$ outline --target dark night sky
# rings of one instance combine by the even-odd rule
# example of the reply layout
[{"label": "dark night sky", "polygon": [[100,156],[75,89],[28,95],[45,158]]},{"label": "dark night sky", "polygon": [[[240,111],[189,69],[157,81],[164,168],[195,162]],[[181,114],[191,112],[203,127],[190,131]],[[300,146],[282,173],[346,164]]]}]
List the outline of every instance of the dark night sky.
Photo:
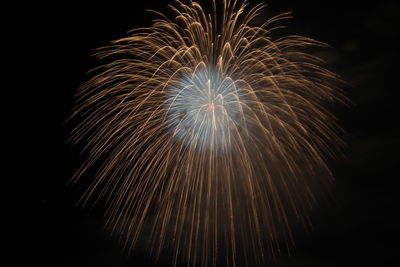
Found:
[{"label": "dark night sky", "polygon": [[[304,1],[270,0],[266,15],[272,15],[287,11],[293,11],[294,19],[285,22],[288,28],[275,34],[301,34],[331,44],[333,49],[323,50],[320,55],[328,62],[329,68],[343,77],[351,85],[344,88],[354,104],[348,108],[338,107],[336,113],[347,133],[343,136],[347,143],[344,158],[330,163],[336,178],[335,203],[322,203],[313,216],[314,230],[309,235],[299,231],[296,235],[296,246],[290,257],[284,254],[277,260],[277,266],[400,266],[398,233],[399,221],[397,217],[399,196],[396,176],[399,164],[400,130],[398,117],[399,77],[397,73],[400,25],[400,4],[395,1],[356,2],[350,1]],[[29,228],[27,250],[34,255],[28,258],[30,266],[155,266],[139,249],[131,258],[124,254],[118,244],[102,227],[101,207],[93,210],[78,208],[74,205],[82,191],[80,187],[67,187],[66,183],[81,162],[77,149],[66,143],[71,128],[65,121],[71,112],[74,90],[89,77],[86,72],[99,64],[90,56],[93,49],[105,45],[111,40],[123,37],[128,30],[140,26],[150,26],[152,16],[144,12],[146,8],[164,10],[168,1],[146,0],[137,5],[135,0],[129,4],[113,1],[107,4],[86,5],[55,1],[52,5],[41,5],[33,4],[27,8],[24,17],[24,32],[28,34],[34,56],[32,60],[35,84],[30,86],[29,100],[34,108],[29,115],[31,119],[31,160],[33,171],[29,179],[34,179],[33,195],[29,202],[34,220]],[[169,266],[162,260],[158,266]]]}]

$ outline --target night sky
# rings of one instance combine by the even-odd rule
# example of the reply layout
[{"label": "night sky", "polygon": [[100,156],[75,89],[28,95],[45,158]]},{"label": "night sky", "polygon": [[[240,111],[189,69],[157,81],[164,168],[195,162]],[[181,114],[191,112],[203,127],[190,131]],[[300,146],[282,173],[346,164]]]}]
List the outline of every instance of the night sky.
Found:
[{"label": "night sky", "polygon": [[[337,106],[334,111],[346,133],[343,137],[347,144],[343,157],[329,163],[335,176],[334,200],[320,203],[312,217],[314,228],[309,234],[295,227],[296,246],[289,257],[285,252],[277,259],[276,266],[354,266],[400,266],[398,205],[399,197],[398,177],[400,142],[399,111],[399,59],[400,3],[396,1],[302,1],[270,0],[264,16],[270,16],[292,10],[294,18],[284,22],[287,28],[273,33],[278,37],[288,34],[297,34],[314,38],[330,44],[333,48],[320,50],[318,55],[326,60],[328,68],[338,74],[350,85],[342,86],[353,103],[350,107]],[[72,187],[65,185],[84,158],[79,155],[79,147],[74,147],[67,142],[72,126],[65,122],[71,112],[74,100],[73,93],[89,76],[86,72],[100,64],[91,56],[93,49],[106,45],[112,40],[125,37],[128,30],[142,26],[150,26],[153,17],[144,9],[166,10],[167,1],[146,0],[142,1],[133,1],[129,4],[113,1],[91,5],[75,4],[57,1],[50,5],[36,3],[27,6],[23,16],[25,40],[32,51],[32,68],[35,78],[26,95],[33,108],[28,115],[31,132],[30,163],[33,167],[28,183],[32,193],[27,200],[27,211],[32,219],[28,221],[26,240],[19,250],[22,256],[25,249],[31,257],[23,257],[28,266],[169,266],[167,257],[155,265],[149,257],[138,248],[131,257],[124,253],[117,241],[103,229],[102,218],[103,207],[91,209],[75,206],[84,189],[84,185]]]}]

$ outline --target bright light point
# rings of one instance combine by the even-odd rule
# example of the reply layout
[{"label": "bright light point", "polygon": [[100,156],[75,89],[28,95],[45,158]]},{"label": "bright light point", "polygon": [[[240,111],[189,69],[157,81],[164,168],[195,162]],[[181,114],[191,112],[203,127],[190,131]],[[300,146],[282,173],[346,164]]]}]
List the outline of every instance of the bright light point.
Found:
[{"label": "bright light point", "polygon": [[226,75],[222,73],[204,68],[198,68],[191,76],[182,78],[170,91],[171,95],[167,102],[169,112],[168,113],[170,128],[176,138],[184,142],[188,145],[192,145],[199,148],[218,149],[228,149],[233,129],[237,128],[239,123],[238,119],[244,114],[241,113],[242,107],[243,95],[242,91],[232,79]]}]

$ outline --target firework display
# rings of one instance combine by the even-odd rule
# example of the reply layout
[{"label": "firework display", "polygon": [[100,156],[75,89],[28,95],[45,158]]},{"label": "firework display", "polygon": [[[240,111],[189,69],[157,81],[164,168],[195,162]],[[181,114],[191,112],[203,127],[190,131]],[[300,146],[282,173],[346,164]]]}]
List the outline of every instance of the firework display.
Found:
[{"label": "firework display", "polygon": [[326,47],[323,43],[304,37],[292,35],[277,39],[272,38],[271,31],[276,28],[279,21],[290,17],[289,13],[278,15],[257,26],[253,26],[253,20],[265,7],[264,3],[249,8],[247,1],[223,0],[210,0],[208,9],[204,9],[197,2],[176,0],[169,8],[174,15],[170,16],[155,12],[158,18],[151,27],[132,30],[128,36],[96,51],[96,57],[106,62],[88,82],[79,88],[73,117],[80,118],[80,123],[73,131],[72,142],[84,144],[87,159],[75,176],[74,182],[92,168],[96,168],[96,174],[82,199],[82,203],[104,201],[107,208],[105,219],[113,234],[119,237],[128,250],[145,241],[151,254],[157,257],[165,251],[172,251],[172,264],[185,262],[195,265],[235,265],[239,257],[247,262],[263,263],[280,250],[280,240],[291,243],[290,218],[294,218],[304,224],[308,224],[308,215],[315,202],[315,187],[330,181],[330,172],[325,160],[335,154],[335,148],[340,142],[334,116],[325,108],[328,104],[346,101],[336,85],[337,76],[322,67],[324,61],[304,51],[309,47]]}]

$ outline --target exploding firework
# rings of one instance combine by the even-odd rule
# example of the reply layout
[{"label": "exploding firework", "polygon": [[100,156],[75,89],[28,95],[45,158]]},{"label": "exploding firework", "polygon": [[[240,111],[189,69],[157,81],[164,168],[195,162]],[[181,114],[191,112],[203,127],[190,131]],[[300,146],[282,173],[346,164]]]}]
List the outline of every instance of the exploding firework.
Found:
[{"label": "exploding firework", "polygon": [[109,60],[77,93],[78,102],[73,116],[82,118],[72,135],[73,142],[86,144],[87,160],[77,173],[75,180],[94,166],[98,171],[82,199],[83,203],[101,199],[105,201],[107,224],[113,233],[121,238],[128,250],[146,239],[151,252],[158,257],[165,250],[171,251],[173,265],[180,261],[200,265],[235,264],[239,258],[245,261],[264,262],[279,249],[279,240],[291,241],[289,222],[292,216],[307,225],[309,211],[315,200],[314,184],[323,184],[321,172],[329,174],[325,158],[332,155],[339,140],[334,118],[324,107],[329,104],[346,100],[334,84],[338,78],[332,73],[321,67],[322,60],[304,52],[306,47],[326,46],[320,42],[300,36],[288,36],[275,40],[270,35],[276,22],[289,17],[289,13],[279,15],[258,26],[252,26],[251,22],[266,5],[261,4],[249,9],[247,1],[213,0],[207,13],[197,2],[177,0],[170,8],[174,15],[169,18],[161,13],[155,12],[160,18],[155,20],[152,27],[133,30],[128,37],[112,42],[109,46],[97,50],[96,55],[100,60]]}]

